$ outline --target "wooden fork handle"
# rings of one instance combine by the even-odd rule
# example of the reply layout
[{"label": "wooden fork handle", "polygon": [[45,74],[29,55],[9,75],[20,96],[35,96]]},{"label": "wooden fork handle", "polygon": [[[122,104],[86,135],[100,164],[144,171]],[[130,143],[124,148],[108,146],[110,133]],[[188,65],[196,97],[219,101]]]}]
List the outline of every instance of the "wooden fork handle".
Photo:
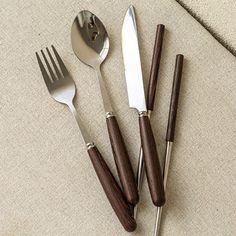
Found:
[{"label": "wooden fork handle", "polygon": [[139,199],[138,192],[133,170],[125,144],[124,140],[121,133],[116,117],[115,117],[113,113],[112,115],[106,117],[107,126],[110,140],[117,169],[117,170],[122,187],[125,196],[128,202],[133,205],[137,204]]},{"label": "wooden fork handle", "polygon": [[131,209],[130,208],[120,188],[110,170],[100,153],[96,146],[92,145],[93,146],[88,147],[88,153],[89,155],[97,175],[108,199],[120,222],[123,226],[126,231],[131,232],[135,230],[136,228],[136,222],[132,215]]}]

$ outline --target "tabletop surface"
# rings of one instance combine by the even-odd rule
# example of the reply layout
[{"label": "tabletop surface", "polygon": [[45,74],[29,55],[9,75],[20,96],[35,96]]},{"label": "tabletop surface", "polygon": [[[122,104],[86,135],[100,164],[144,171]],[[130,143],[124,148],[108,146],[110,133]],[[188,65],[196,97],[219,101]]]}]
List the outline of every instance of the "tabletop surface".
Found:
[{"label": "tabletop surface", "polygon": [[226,48],[232,52],[235,57],[236,55],[236,36],[235,38],[236,30],[236,1],[232,0],[220,1],[213,1],[197,0],[199,1],[191,0],[175,0],[178,2],[196,19],[208,30],[213,34],[215,38],[221,42]]}]

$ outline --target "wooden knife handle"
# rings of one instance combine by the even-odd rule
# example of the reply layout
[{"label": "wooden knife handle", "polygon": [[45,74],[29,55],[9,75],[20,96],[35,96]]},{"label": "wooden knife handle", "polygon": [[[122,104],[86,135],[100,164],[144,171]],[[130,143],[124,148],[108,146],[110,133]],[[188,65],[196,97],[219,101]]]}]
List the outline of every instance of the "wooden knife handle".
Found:
[{"label": "wooden knife handle", "polygon": [[166,137],[166,141],[174,142],[175,125],[176,123],[176,118],[178,103],[180,87],[181,81],[183,64],[184,56],[180,54],[176,55],[175,69],[174,74],[172,89],[171,99],[169,113],[168,123]]},{"label": "wooden knife handle", "polygon": [[126,201],[124,196],[120,188],[110,170],[100,153],[98,149],[93,145],[88,149],[88,153],[89,155],[97,175],[108,199],[118,218],[125,229],[125,230],[129,232],[133,232],[136,228],[136,222],[132,215],[132,213],[128,204]]},{"label": "wooden knife handle", "polygon": [[141,138],[141,142],[143,151],[145,166],[148,183],[152,199],[153,202],[155,206],[160,206],[164,205],[165,201],[165,194],[163,182],[163,175],[161,169],[157,151],[156,146],[156,145],[153,133],[150,123],[150,121],[147,115],[143,115],[143,113],[140,113],[139,118],[139,122]]},{"label": "wooden knife handle", "polygon": [[155,43],[153,53],[151,69],[150,73],[148,89],[147,96],[147,109],[152,111],[154,106],[155,97],[158,74],[160,64],[161,56],[163,41],[165,26],[161,24],[159,24],[158,26],[157,24]]},{"label": "wooden knife handle", "polygon": [[106,117],[106,119],[108,131],[115,161],[119,177],[123,190],[124,194],[126,197],[127,201],[133,205],[137,204],[139,200],[138,192],[133,170],[131,164],[125,144],[117,121],[115,116],[111,115]]}]

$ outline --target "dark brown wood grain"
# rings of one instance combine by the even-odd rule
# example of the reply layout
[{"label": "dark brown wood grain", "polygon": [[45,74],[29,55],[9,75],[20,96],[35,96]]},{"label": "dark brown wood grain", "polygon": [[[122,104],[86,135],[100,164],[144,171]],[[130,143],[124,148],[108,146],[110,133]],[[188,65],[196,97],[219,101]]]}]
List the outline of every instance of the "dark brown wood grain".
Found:
[{"label": "dark brown wood grain", "polygon": [[176,123],[176,119],[178,104],[179,94],[181,81],[183,64],[184,56],[180,54],[179,53],[176,57],[175,68],[173,81],[171,98],[170,105],[168,123],[166,137],[166,141],[168,141],[173,142],[174,140],[175,127]]},{"label": "dark brown wood grain", "polygon": [[148,116],[140,116],[139,119],[140,130],[143,153],[146,173],[147,178],[152,200],[155,206],[160,206],[164,205],[165,201],[165,194],[163,182],[163,175],[161,169],[157,151],[156,146],[156,145],[153,133]]},{"label": "dark brown wood grain", "polygon": [[101,184],[108,199],[118,218],[126,231],[131,232],[135,230],[136,228],[136,222],[132,215],[132,213],[128,204],[120,188],[111,172],[108,167],[106,163],[100,153],[98,149],[94,146],[89,149],[88,152],[89,155],[93,165]]},{"label": "dark brown wood grain", "polygon": [[160,24],[158,25],[157,25],[155,42],[154,47],[152,61],[150,74],[149,81],[147,96],[147,109],[152,111],[154,107],[154,105],[156,89],[158,74],[160,64],[161,56],[163,41],[165,26],[161,24]]},{"label": "dark brown wood grain", "polygon": [[119,177],[122,187],[124,193],[126,197],[127,201],[133,205],[137,204],[139,200],[139,197],[136,183],[133,170],[125,144],[115,116],[111,116],[107,118],[106,117],[107,126],[113,152],[113,154],[115,161]]}]

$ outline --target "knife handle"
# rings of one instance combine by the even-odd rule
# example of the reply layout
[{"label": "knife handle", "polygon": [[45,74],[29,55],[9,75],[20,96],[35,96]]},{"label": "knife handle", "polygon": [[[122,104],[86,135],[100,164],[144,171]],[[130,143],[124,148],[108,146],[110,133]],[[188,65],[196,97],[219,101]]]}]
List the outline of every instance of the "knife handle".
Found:
[{"label": "knife handle", "polygon": [[147,109],[151,111],[153,110],[155,98],[156,88],[158,73],[160,64],[162,49],[165,26],[161,24],[160,24],[158,25],[157,25],[155,42],[154,47],[152,61],[151,69],[150,73],[148,89],[147,96]]},{"label": "knife handle", "polygon": [[96,146],[92,144],[87,144],[88,148],[88,150],[87,150],[95,170],[98,177],[106,195],[112,207],[121,223],[126,231],[131,232],[133,232],[136,228],[136,222],[132,215],[132,213],[127,202],[126,201],[124,196],[112,173],[104,160]]},{"label": "knife handle", "polygon": [[126,197],[127,201],[133,205],[137,204],[139,200],[139,198],[136,181],[135,180],[134,174],[130,160],[121,132],[116,118],[112,112],[108,112],[106,117],[106,121],[110,140],[115,161],[119,177],[124,194]]},{"label": "knife handle", "polygon": [[163,181],[163,177],[157,152],[156,145],[154,137],[149,118],[147,115],[147,112],[140,112],[139,115],[139,122],[141,138],[141,142],[143,151],[145,166],[146,174],[148,182],[149,188],[151,194],[152,200],[155,206],[160,206],[164,205],[165,201],[165,194]]},{"label": "knife handle", "polygon": [[183,62],[184,56],[180,54],[179,53],[176,57],[175,67],[173,83],[172,88],[171,100],[170,105],[168,123],[166,137],[166,141],[172,142],[174,141],[174,137],[176,120],[176,116],[177,112],[178,102],[180,87],[181,80],[182,74]]}]

